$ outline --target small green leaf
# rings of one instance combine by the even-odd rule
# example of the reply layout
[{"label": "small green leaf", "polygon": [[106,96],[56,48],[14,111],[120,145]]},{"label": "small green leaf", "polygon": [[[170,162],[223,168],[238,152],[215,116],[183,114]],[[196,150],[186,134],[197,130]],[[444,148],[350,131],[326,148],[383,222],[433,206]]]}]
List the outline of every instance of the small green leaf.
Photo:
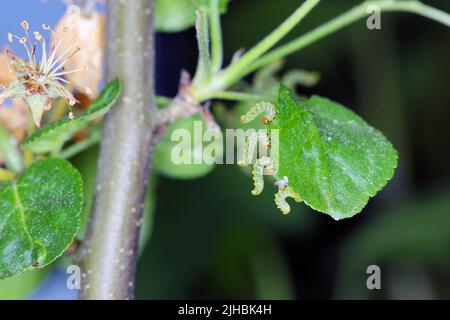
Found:
[{"label": "small green leaf", "polygon": [[[157,31],[168,32],[178,32],[186,29],[194,25],[196,18],[195,14],[196,10],[200,8],[208,11],[209,5],[209,0],[156,0],[155,7],[155,24]],[[226,12],[229,0],[221,0],[220,3],[221,13]]]},{"label": "small green leaf", "polygon": [[[156,147],[153,158],[154,162],[154,167],[157,172],[165,176],[176,179],[196,179],[209,173],[214,169],[214,164],[207,164],[202,161],[203,151],[205,144],[203,141],[202,136],[195,136],[200,135],[206,130],[206,124],[201,116],[194,116],[189,118],[179,120],[170,126],[165,137]],[[186,148],[190,154],[189,159],[189,164],[177,164],[173,162],[172,154],[177,146],[183,143],[187,143]],[[187,137],[181,141],[172,141],[172,135],[175,130],[183,130],[189,138]],[[202,125],[197,127],[200,127],[202,132],[198,133],[195,132],[195,123]],[[195,164],[196,160],[198,160],[200,164]]]},{"label": "small green leaf", "polygon": [[316,210],[327,214],[337,220],[351,217],[361,211],[365,206],[370,198],[383,188],[393,176],[397,163],[397,153],[388,140],[379,132],[350,110],[339,104],[322,97],[315,96],[304,102],[297,101],[288,88],[281,86],[277,105],[275,119],[269,124],[269,129],[279,129],[279,167],[275,176],[277,180],[287,176],[289,180],[289,185],[303,200],[306,204]]},{"label": "small green leaf", "polygon": [[83,190],[82,179],[79,173],[70,163],[65,160],[55,158],[42,160],[34,163],[21,175],[17,181],[11,181],[0,183],[0,279],[11,277],[35,268],[41,268],[51,263],[63,253],[71,243],[79,227],[83,201]]},{"label": "small green leaf", "polygon": [[22,143],[23,148],[36,153],[50,153],[54,155],[58,154],[61,150],[65,142],[69,140],[79,131],[88,125],[91,121],[104,115],[113,107],[121,91],[120,81],[116,79],[107,84],[96,100],[89,109],[80,114],[73,119],[66,119],[58,121],[43,128],[35,132]]}]

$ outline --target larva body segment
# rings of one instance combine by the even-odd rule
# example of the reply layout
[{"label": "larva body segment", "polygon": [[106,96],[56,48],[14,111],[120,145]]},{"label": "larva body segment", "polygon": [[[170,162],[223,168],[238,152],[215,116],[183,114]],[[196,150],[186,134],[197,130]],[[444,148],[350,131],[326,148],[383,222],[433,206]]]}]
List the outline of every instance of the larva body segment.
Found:
[{"label": "larva body segment", "polygon": [[302,200],[298,194],[293,191],[290,187],[285,187],[284,189],[280,189],[276,195],[275,196],[275,202],[277,206],[282,212],[282,213],[286,215],[290,213],[290,207],[286,200],[289,197],[293,198],[297,203],[301,203],[303,201]]},{"label": "larva body segment", "polygon": [[269,166],[271,165],[272,161],[270,157],[263,157],[261,158],[256,160],[256,162],[253,168],[253,170],[254,190],[252,192],[253,195],[259,195],[263,191],[264,185],[264,169]]},{"label": "larva body segment", "polygon": [[267,125],[269,123],[273,120],[276,114],[275,106],[272,103],[265,101],[257,104],[249,110],[249,112],[241,117],[241,122],[245,123],[249,123],[261,114],[266,112],[266,115],[263,119],[263,123]]},{"label": "larva body segment", "polygon": [[268,150],[270,144],[269,139],[265,130],[264,131],[260,130],[260,131],[253,130],[249,135],[244,145],[243,152],[243,159],[238,161],[238,165],[243,166],[247,166],[252,162],[254,154],[259,142]]}]

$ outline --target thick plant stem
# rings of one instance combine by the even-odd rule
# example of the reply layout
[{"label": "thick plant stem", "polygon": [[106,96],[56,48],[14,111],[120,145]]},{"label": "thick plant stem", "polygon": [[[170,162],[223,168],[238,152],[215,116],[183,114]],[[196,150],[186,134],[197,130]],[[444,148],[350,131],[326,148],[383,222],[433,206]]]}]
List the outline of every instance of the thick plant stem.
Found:
[{"label": "thick plant stem", "polygon": [[153,0],[135,0],[131,1],[109,0],[107,4],[107,61],[106,70],[108,79],[118,78],[122,81],[123,92],[117,104],[105,119],[96,185],[94,205],[87,235],[80,252],[82,275],[81,299],[132,299],[133,295],[136,260],[139,234],[149,173],[157,123],[154,101],[154,46],[153,23]]}]

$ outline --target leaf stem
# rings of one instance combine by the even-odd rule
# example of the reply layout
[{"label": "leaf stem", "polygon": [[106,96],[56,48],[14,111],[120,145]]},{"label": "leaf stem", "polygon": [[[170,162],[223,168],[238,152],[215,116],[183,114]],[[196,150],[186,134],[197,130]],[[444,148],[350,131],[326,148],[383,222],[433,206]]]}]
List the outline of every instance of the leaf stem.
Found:
[{"label": "leaf stem", "polygon": [[215,72],[219,71],[222,67],[223,63],[223,43],[220,16],[220,9],[219,0],[210,0],[210,21],[211,43],[211,63],[212,71]]},{"label": "leaf stem", "polygon": [[99,143],[101,139],[101,132],[100,128],[92,128],[90,133],[89,134],[85,139],[70,146],[65,149],[60,153],[59,157],[66,159],[69,159],[73,157],[95,145]]},{"label": "leaf stem", "polygon": [[196,10],[196,27],[197,37],[199,52],[199,56],[196,74],[193,82],[197,84],[197,85],[201,85],[206,82],[210,82],[212,71],[209,48],[209,38],[208,21],[203,10]]},{"label": "leaf stem", "polygon": [[319,0],[306,0],[295,12],[271,33],[254,47],[246,53],[237,61],[222,73],[215,81],[216,89],[223,89],[228,87],[242,77],[239,77],[240,71],[255,61],[269,50],[275,45],[287,34],[306,17],[309,12],[321,1]]},{"label": "leaf stem", "polygon": [[414,13],[426,17],[450,27],[450,15],[442,11],[417,1],[407,1],[399,2],[388,0],[384,0],[379,2],[367,1],[357,6],[343,14],[333,19],[319,27],[265,55],[252,64],[245,67],[233,77],[237,78],[241,78],[250,73],[276,60],[280,59],[300,50],[321,39],[369,15],[367,9],[372,5],[378,6],[382,12],[388,12],[397,11]]},{"label": "leaf stem", "polygon": [[256,101],[264,99],[264,97],[259,95],[245,93],[241,92],[229,91],[218,91],[210,93],[210,97],[212,99],[218,99],[236,101]]}]

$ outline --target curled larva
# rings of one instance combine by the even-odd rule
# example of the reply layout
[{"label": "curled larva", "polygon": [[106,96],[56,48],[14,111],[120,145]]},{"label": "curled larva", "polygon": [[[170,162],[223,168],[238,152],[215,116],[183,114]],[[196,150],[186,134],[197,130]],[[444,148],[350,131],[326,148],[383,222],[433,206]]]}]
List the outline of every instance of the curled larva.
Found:
[{"label": "curled larva", "polygon": [[237,164],[240,166],[247,166],[252,162],[256,148],[260,142],[268,151],[270,144],[270,142],[266,132],[264,131],[259,131],[253,130],[250,134],[247,139],[248,140],[244,143],[243,154],[243,159],[238,161]]},{"label": "curled larva", "polygon": [[253,195],[259,195],[263,191],[264,185],[264,168],[271,165],[272,161],[270,157],[263,157],[261,158],[256,160],[256,162],[253,168],[253,170],[254,190],[252,192]]},{"label": "curled larva", "polygon": [[252,121],[262,113],[266,113],[266,114],[263,119],[263,123],[267,125],[268,124],[273,120],[276,114],[275,107],[274,105],[269,102],[264,101],[257,104],[248,111],[245,115],[241,116],[241,120],[243,123],[247,123]]},{"label": "curled larva", "polygon": [[[255,147],[259,140],[270,150],[270,157],[262,157],[256,160],[253,169],[254,190],[252,192],[253,195],[259,195],[263,191],[264,185],[264,170],[266,169],[270,174],[275,175],[277,171],[278,161],[278,157],[277,150],[274,152],[273,148],[278,149],[278,139],[270,141],[266,132],[265,134],[256,133],[256,131],[249,136],[244,148],[243,160],[239,161],[238,164],[244,166],[249,164],[253,157]],[[296,202],[301,202],[302,200],[298,194],[296,193],[288,186],[289,180],[287,176],[286,176],[276,182],[275,185],[279,190],[275,197],[275,202],[277,206],[284,214],[288,214],[290,211],[290,207],[286,200],[289,197],[293,198]],[[262,113],[266,113],[263,119],[263,123],[267,125],[274,119],[276,115],[275,106],[268,102],[260,102],[252,108],[240,118],[243,123],[247,123],[253,120]]]},{"label": "curled larva", "polygon": [[280,189],[276,195],[275,196],[275,203],[280,210],[281,210],[283,214],[287,215],[290,211],[290,206],[287,202],[286,199],[289,197],[293,198],[297,203],[303,202],[302,201],[302,200],[298,194],[294,192],[291,188],[287,187],[283,188],[285,189]]}]

